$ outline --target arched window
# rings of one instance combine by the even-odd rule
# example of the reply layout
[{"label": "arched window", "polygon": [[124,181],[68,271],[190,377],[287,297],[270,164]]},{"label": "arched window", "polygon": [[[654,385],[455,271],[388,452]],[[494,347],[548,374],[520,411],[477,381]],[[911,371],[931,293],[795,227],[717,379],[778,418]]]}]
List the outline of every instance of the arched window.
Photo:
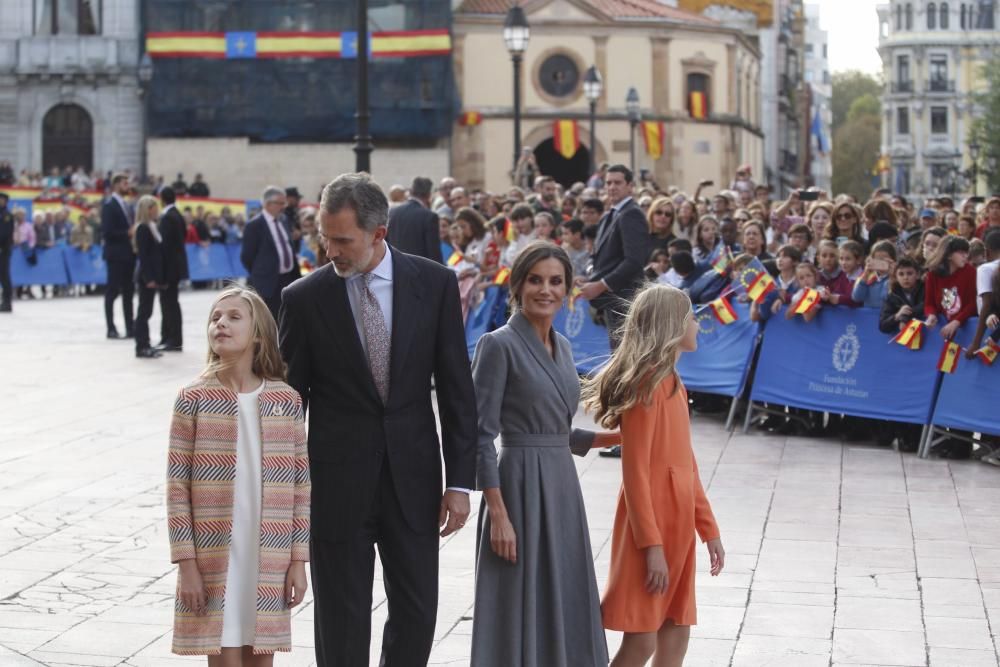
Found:
[{"label": "arched window", "polygon": [[698,119],[703,119],[708,117],[710,113],[710,89],[711,79],[707,74],[695,72],[687,74],[687,107],[690,117]]},{"label": "arched window", "polygon": [[936,28],[937,11],[935,3],[932,2],[927,5],[926,18],[927,27],[930,31]]},{"label": "arched window", "polygon": [[[903,27],[903,8],[902,4],[897,4],[895,10],[895,31],[901,31]],[[963,7],[963,21],[964,19],[964,5]]]},{"label": "arched window", "polygon": [[909,31],[913,29],[913,8],[911,3],[907,3],[905,7],[905,29]]},{"label": "arched window", "polygon": [[68,165],[82,165],[89,172],[93,167],[93,122],[89,113],[80,106],[73,104],[59,104],[50,109],[43,118],[42,133],[42,158],[43,168],[47,173],[53,166],[62,168]]},{"label": "arched window", "polygon": [[950,18],[949,15],[949,6],[947,2],[942,2],[939,7],[939,25],[940,29],[945,30],[949,29]]}]

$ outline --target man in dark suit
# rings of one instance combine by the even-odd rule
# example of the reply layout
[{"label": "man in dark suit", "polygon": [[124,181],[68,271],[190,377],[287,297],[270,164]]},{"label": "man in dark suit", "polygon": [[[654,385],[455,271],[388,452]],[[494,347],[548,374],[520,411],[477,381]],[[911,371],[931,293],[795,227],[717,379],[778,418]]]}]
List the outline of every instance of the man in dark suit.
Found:
[{"label": "man in dark suit", "polygon": [[[384,194],[366,173],[342,175],[323,189],[318,225],[331,262],[284,290],[279,329],[280,348],[288,366],[288,383],[299,392],[308,410],[312,500],[311,570],[315,604],[314,616],[317,665],[328,667],[368,665],[375,544],[382,564],[388,607],[380,664],[401,667],[426,665],[432,645],[437,611],[439,538],[462,528],[469,514],[469,491],[475,482],[477,418],[456,277],[444,266],[391,248],[385,241],[389,205]],[[433,374],[443,439],[439,442],[430,390]],[[440,469],[443,452],[445,480]]]},{"label": "man in dark suit", "polygon": [[430,198],[433,185],[430,179],[423,177],[415,177],[412,183],[409,199],[391,210],[389,215],[388,242],[394,247],[406,253],[420,256],[443,264],[439,229],[439,216],[430,210]]},{"label": "man in dark suit", "polygon": [[101,214],[101,235],[103,243],[103,254],[107,267],[107,281],[104,304],[108,339],[121,338],[114,324],[113,309],[115,299],[121,294],[125,325],[125,338],[133,338],[133,307],[135,256],[131,240],[132,226],[134,222],[134,214],[132,206],[123,199],[130,191],[129,176],[120,173],[113,176],[111,180],[112,196],[103,203]]},{"label": "man in dark suit", "polygon": [[160,290],[161,326],[160,349],[166,351],[181,351],[183,346],[182,321],[182,314],[179,302],[179,282],[189,278],[187,257],[185,245],[186,225],[183,215],[176,207],[176,195],[171,187],[163,187],[160,192],[160,197],[164,207],[159,226],[162,241],[163,257],[163,273],[164,287]]},{"label": "man in dark suit", "polygon": [[12,313],[12,285],[10,268],[15,224],[14,216],[8,209],[9,195],[0,191],[0,290],[2,290],[2,298],[0,298],[0,312]]},{"label": "man in dark suit", "polygon": [[608,168],[605,182],[611,208],[600,219],[594,248],[592,270],[581,286],[581,295],[603,314],[612,348],[616,348],[620,339],[619,330],[633,295],[644,279],[644,267],[649,254],[649,227],[643,212],[633,199],[633,173],[623,165],[614,165]]},{"label": "man in dark suit", "polygon": [[241,262],[249,274],[248,285],[257,291],[267,305],[272,314],[277,320],[281,299],[281,290],[301,276],[291,239],[293,234],[282,214],[287,202],[284,190],[275,186],[268,186],[261,197],[262,207],[261,213],[249,221],[245,227],[241,252]]}]

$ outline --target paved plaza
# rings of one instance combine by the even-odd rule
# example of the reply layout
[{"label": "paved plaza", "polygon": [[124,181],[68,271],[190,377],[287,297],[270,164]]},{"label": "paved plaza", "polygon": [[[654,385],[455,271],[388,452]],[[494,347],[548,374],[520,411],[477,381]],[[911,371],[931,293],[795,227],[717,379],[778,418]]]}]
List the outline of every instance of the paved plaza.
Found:
[{"label": "paved plaza", "polygon": [[[699,546],[699,624],[694,630],[687,665],[791,666],[880,665],[997,666],[1000,624],[1000,470],[974,462],[926,461],[860,443],[726,432],[719,417],[693,419],[695,447],[703,479],[718,518],[727,552],[726,572],[710,579],[704,548]],[[135,360],[131,341],[105,341],[101,300],[95,297],[15,303],[15,315],[0,318],[0,642],[0,665],[175,666],[204,663],[204,659],[175,657],[169,652],[175,570],[169,561],[163,496],[168,423],[176,390],[195,376],[204,362],[206,342],[202,333],[213,292],[184,292],[186,351],[154,361]],[[467,529],[441,544],[441,598],[432,664],[468,665],[474,588],[474,531]],[[610,538],[620,479],[619,462],[592,454],[577,464],[587,506],[598,578],[607,576]],[[293,616],[293,653],[278,655],[277,665],[313,665],[311,597]],[[381,581],[376,581],[373,620],[373,665],[386,611]],[[609,648],[614,652],[621,637],[608,633]]]}]

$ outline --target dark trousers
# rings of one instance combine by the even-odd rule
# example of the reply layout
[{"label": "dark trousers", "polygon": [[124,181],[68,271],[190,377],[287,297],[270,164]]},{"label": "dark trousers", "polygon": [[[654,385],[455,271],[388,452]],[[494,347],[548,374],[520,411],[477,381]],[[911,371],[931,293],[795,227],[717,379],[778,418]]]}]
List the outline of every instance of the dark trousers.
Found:
[{"label": "dark trousers", "polygon": [[621,340],[621,329],[628,311],[629,306],[629,302],[622,299],[615,299],[613,303],[607,307],[603,308],[602,312],[608,332],[610,346],[612,351],[617,348]]},{"label": "dark trousers", "polygon": [[[388,605],[388,616],[383,633],[381,667],[424,667],[429,659],[435,629],[438,595],[438,560],[439,538],[437,533],[417,534],[406,522],[392,484],[388,464],[383,458],[382,472],[370,513],[357,533],[343,540],[331,541],[314,537],[311,542],[311,571],[314,601],[315,652],[318,667],[355,667],[368,665],[371,634],[372,589],[374,574],[375,544],[378,548]],[[319,511],[338,511],[338,508],[315,508]]]},{"label": "dark trousers", "polygon": [[0,299],[0,304],[6,305],[10,305],[13,297],[13,292],[11,278],[10,265],[12,249],[10,248],[0,249],[0,290],[2,290],[2,299]]},{"label": "dark trousers", "polygon": [[160,340],[161,344],[182,347],[183,343],[182,326],[182,315],[179,303],[179,287],[177,282],[170,282],[160,292],[161,327]]},{"label": "dark trousers", "polygon": [[[138,310],[134,326],[136,350],[139,351],[150,347],[149,319],[152,315],[157,289],[147,287],[145,284],[139,283],[138,288],[139,299],[138,306]],[[161,310],[162,308],[162,298],[161,300]]]},{"label": "dark trousers", "polygon": [[278,321],[279,312],[281,303],[281,294],[282,290],[300,277],[296,270],[278,276],[278,285],[274,293],[268,297],[261,296],[276,322]]},{"label": "dark trousers", "polygon": [[107,261],[107,282],[104,303],[106,322],[108,330],[115,329],[113,311],[114,301],[121,294],[126,333],[133,332],[133,300],[135,260],[126,261]]}]

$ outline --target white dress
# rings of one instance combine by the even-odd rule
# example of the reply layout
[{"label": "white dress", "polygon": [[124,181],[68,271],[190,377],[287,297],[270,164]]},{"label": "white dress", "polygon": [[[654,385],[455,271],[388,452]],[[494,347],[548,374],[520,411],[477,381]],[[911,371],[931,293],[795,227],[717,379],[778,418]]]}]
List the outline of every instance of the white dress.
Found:
[{"label": "white dress", "polygon": [[256,622],[262,487],[261,470],[262,460],[261,431],[258,404],[258,397],[264,385],[263,381],[260,386],[251,392],[238,394],[238,426],[236,471],[234,485],[233,522],[223,612],[222,647],[239,647],[254,644]]}]

